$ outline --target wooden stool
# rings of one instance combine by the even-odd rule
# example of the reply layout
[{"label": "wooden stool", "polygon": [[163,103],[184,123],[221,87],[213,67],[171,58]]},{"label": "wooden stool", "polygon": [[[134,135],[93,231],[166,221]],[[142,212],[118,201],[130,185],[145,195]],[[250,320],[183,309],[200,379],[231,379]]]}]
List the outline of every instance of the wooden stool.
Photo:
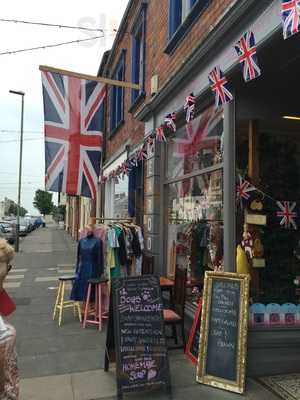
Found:
[{"label": "wooden stool", "polygon": [[74,281],[76,277],[74,276],[62,276],[58,278],[59,280],[59,284],[55,305],[53,315],[53,321],[56,317],[56,314],[58,310],[59,312],[59,326],[61,326],[62,319],[63,315],[63,309],[73,307],[74,313],[75,316],[76,314],[76,308],[77,310],[78,316],[81,323],[81,311],[79,302],[71,300],[64,300],[65,288],[65,283],[68,282],[72,282]]},{"label": "wooden stool", "polygon": [[[107,318],[104,314],[102,308],[103,308],[102,301],[102,286],[107,284],[108,280],[104,278],[99,278],[97,279],[92,279],[88,280],[88,288],[86,301],[85,306],[83,325],[83,328],[86,328],[86,323],[97,325],[99,330],[102,331],[102,319]],[[94,286],[95,288],[95,310],[93,313],[89,313],[89,309],[90,305],[92,288]],[[93,315],[95,319],[88,319],[89,315]]]}]

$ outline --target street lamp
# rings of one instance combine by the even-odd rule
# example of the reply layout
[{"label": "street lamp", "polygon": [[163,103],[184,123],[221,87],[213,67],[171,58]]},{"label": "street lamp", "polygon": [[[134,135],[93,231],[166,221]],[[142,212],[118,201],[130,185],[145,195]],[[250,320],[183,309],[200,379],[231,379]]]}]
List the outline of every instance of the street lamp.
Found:
[{"label": "street lamp", "polygon": [[23,141],[23,130],[24,108],[24,99],[25,93],[20,91],[17,91],[9,90],[10,93],[15,94],[21,96],[21,123],[20,140],[20,144],[19,165],[19,172],[18,193],[17,214],[16,234],[15,247],[15,251],[18,252],[19,250],[19,239],[20,223],[21,191],[22,169],[22,163]]}]

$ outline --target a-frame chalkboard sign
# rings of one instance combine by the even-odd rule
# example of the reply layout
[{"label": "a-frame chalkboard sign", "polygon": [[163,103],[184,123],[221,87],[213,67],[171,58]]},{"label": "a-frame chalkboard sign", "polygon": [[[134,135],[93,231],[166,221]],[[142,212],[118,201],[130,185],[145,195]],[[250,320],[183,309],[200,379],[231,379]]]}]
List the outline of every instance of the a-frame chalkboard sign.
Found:
[{"label": "a-frame chalkboard sign", "polygon": [[238,393],[243,393],[245,389],[245,377],[248,323],[249,293],[249,275],[223,272],[206,272],[203,293],[203,303],[200,334],[200,341],[198,362],[197,369],[197,381],[201,383]]},{"label": "a-frame chalkboard sign", "polygon": [[196,365],[198,360],[199,352],[200,330],[201,317],[202,307],[202,299],[200,299],[195,314],[188,341],[186,347],[185,352],[186,354],[192,362]]},{"label": "a-frame chalkboard sign", "polygon": [[109,367],[109,362],[115,359],[116,363],[116,371],[118,399],[122,398],[124,393],[152,390],[163,387],[171,394],[170,374],[163,315],[163,309],[159,278],[151,275],[144,276],[112,279],[110,307],[105,356],[105,372]]}]

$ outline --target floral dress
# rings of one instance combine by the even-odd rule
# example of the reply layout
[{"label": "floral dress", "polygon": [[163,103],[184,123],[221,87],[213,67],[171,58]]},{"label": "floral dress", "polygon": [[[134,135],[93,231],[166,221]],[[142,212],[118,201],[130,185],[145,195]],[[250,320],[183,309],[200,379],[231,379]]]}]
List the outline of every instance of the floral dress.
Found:
[{"label": "floral dress", "polygon": [[[5,331],[0,331],[0,368],[4,365],[4,373],[3,377],[0,371],[0,400],[19,400],[19,374],[17,365],[16,344],[16,332],[14,328],[9,324],[5,323],[6,329]],[[4,381],[2,380],[4,377]]]}]

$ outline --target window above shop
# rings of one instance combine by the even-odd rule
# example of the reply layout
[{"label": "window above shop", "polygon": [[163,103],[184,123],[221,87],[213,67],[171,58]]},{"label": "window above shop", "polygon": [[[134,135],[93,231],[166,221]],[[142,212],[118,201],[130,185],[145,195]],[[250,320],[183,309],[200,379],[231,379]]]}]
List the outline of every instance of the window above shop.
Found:
[{"label": "window above shop", "polygon": [[[110,117],[110,135],[113,135],[119,127],[123,122],[124,116],[124,88],[117,86],[112,86],[110,93],[110,110],[111,108]],[[125,50],[122,50],[119,60],[112,75],[112,79],[123,81],[125,76]]]},{"label": "window above shop", "polygon": [[169,42],[165,50],[166,53],[168,54],[172,53],[177,46],[191,28],[198,18],[208,6],[212,0],[169,0]]},{"label": "window above shop", "polygon": [[145,96],[145,45],[146,13],[146,5],[144,4],[141,11],[138,16],[137,20],[135,21],[132,33],[132,82],[140,85],[140,90],[132,90],[132,95],[131,99],[132,109],[139,101],[139,100]]}]

